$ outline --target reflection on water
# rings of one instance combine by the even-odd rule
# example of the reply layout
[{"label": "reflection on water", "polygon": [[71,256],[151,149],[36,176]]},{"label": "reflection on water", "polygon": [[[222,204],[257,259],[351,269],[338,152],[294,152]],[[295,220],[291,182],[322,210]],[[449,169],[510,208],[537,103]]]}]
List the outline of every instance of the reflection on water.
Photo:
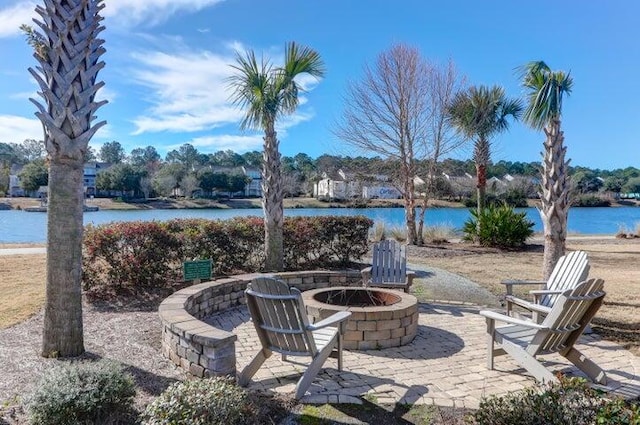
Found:
[{"label": "reflection on water", "polygon": [[[612,207],[610,208],[571,208],[569,215],[569,233],[614,235],[621,227],[633,230],[640,221],[640,207]],[[188,210],[103,210],[96,212],[85,212],[84,223],[102,224],[115,221],[156,220],[168,220],[174,218],[195,218],[224,219],[241,216],[262,216],[261,209]],[[27,212],[15,210],[0,211],[0,243],[21,242],[44,242],[46,238],[46,213]],[[372,208],[366,209],[344,208],[302,208],[285,210],[285,216],[352,215],[364,215],[378,222],[382,222],[390,226],[404,226],[404,208]],[[433,208],[426,211],[426,225],[448,226],[459,229],[470,216],[466,208]],[[522,209],[535,224],[534,231],[541,232],[542,227],[538,211],[534,208]]]}]

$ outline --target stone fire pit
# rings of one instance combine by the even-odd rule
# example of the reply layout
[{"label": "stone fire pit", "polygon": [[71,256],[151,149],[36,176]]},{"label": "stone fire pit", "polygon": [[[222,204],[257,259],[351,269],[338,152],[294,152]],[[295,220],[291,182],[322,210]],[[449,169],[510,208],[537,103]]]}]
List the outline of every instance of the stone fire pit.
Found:
[{"label": "stone fire pit", "polygon": [[374,288],[333,287],[306,291],[302,293],[308,315],[316,322],[340,311],[348,311],[353,312],[346,324],[346,331],[344,335],[344,348],[348,349],[367,350],[401,346],[410,343],[417,334],[418,324],[418,302],[415,296],[398,291],[388,289]]}]

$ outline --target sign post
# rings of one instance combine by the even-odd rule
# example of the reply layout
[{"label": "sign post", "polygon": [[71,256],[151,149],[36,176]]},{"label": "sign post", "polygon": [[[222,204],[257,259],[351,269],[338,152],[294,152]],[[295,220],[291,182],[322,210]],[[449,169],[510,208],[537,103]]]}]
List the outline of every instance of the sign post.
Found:
[{"label": "sign post", "polygon": [[210,280],[212,273],[212,260],[210,259],[205,260],[187,261],[183,263],[183,271],[184,281],[194,281],[194,283],[200,283],[201,280]]}]

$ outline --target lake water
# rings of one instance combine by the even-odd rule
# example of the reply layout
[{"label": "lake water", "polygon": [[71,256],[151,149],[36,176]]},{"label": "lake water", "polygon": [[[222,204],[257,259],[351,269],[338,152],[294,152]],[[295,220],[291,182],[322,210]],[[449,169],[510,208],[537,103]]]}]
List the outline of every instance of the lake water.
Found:
[{"label": "lake water", "polygon": [[[569,215],[569,233],[613,235],[623,226],[630,231],[635,230],[636,225],[640,223],[640,207],[610,207],[608,208],[571,208]],[[102,224],[115,221],[158,220],[168,220],[174,218],[193,218],[224,219],[240,216],[262,216],[262,209],[238,209],[226,210],[209,209],[205,210],[129,210],[125,211],[107,210],[84,213],[84,223]],[[16,210],[1,210],[0,215],[0,243],[40,243],[46,241],[46,213],[27,212]],[[285,210],[285,216],[350,215],[364,215],[378,222],[382,222],[390,226],[404,226],[404,208],[380,208],[362,209],[340,208],[302,208]],[[470,216],[468,208],[433,208],[426,211],[426,221],[428,225],[444,225],[459,229]],[[542,233],[542,225],[538,211],[534,208],[525,208],[528,218],[535,223],[534,231]]]}]

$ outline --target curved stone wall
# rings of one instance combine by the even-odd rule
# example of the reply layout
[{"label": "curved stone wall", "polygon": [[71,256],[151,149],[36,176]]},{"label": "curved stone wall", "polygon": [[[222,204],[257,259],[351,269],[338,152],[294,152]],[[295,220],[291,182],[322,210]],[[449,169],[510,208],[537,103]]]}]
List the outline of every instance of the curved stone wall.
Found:
[{"label": "curved stone wall", "polygon": [[222,376],[227,375],[235,376],[236,368],[235,343],[237,336],[231,332],[216,328],[202,321],[205,317],[245,303],[244,291],[247,285],[253,278],[261,276],[273,276],[302,291],[335,286],[361,286],[362,279],[359,271],[304,271],[263,274],[249,274],[237,275],[191,286],[176,292],[163,301],[159,307],[159,313],[162,324],[162,353],[178,366],[182,367],[188,374],[198,377]]}]

